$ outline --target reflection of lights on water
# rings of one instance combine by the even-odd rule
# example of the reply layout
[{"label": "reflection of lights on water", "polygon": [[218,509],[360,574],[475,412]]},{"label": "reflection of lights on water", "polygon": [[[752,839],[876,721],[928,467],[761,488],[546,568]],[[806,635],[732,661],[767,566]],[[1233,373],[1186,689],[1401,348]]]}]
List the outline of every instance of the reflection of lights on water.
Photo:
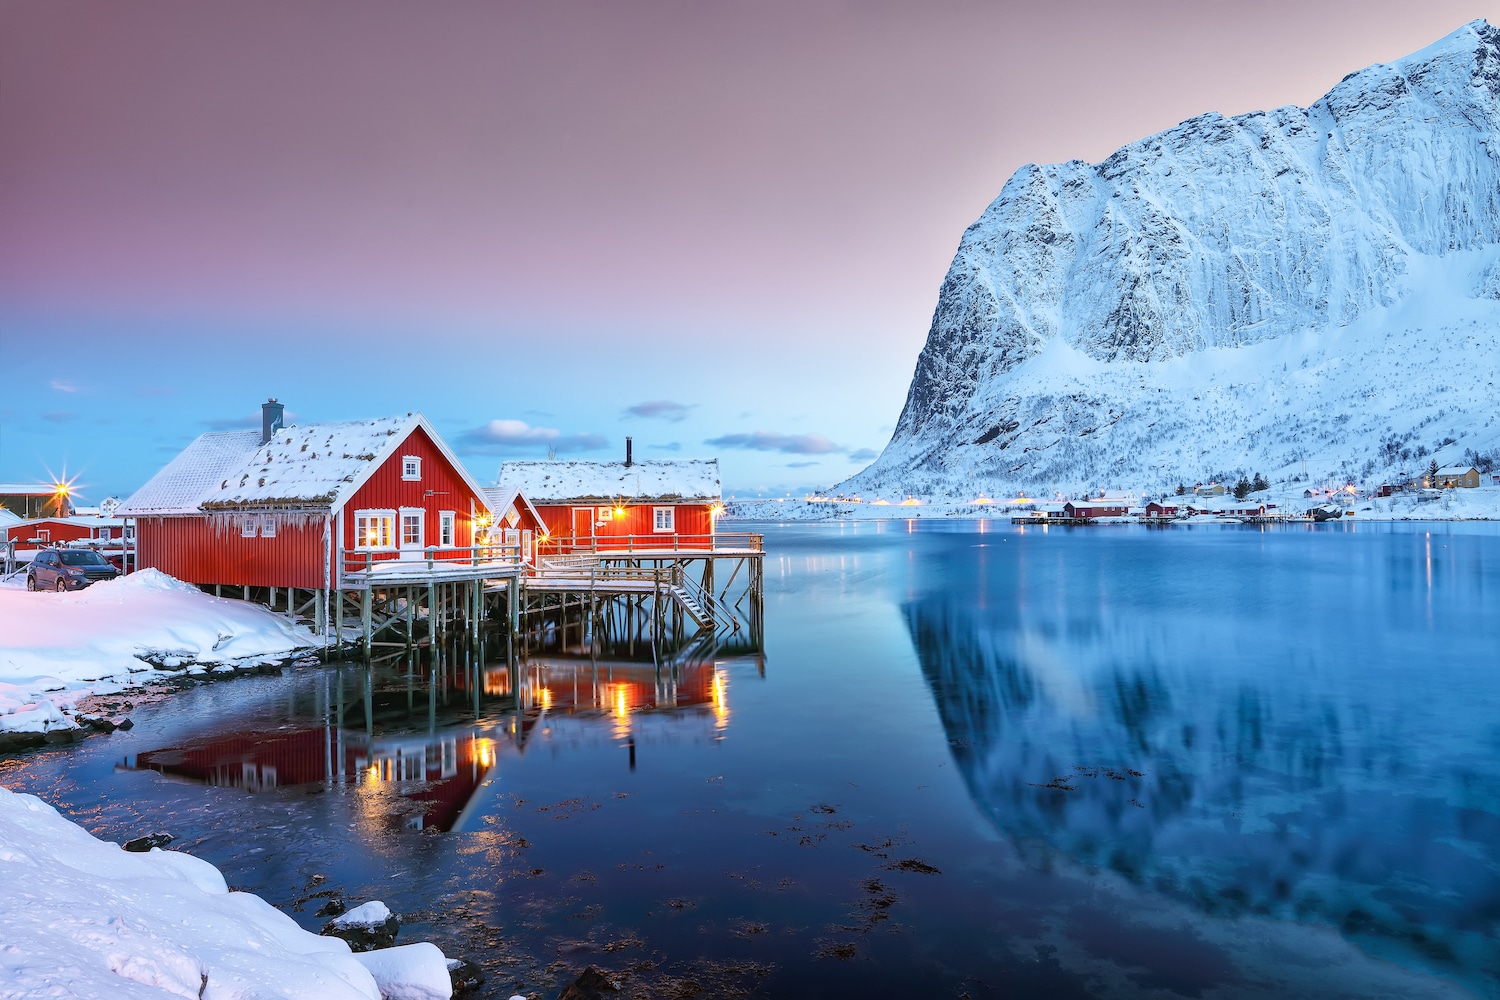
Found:
[{"label": "reflection of lights on water", "polygon": [[492,739],[475,737],[473,741],[473,757],[482,768],[490,768],[495,761],[494,743]]},{"label": "reflection of lights on water", "polygon": [[721,729],[727,722],[729,713],[726,696],[726,684],[724,676],[720,671],[714,670],[711,691],[711,701],[717,724]]},{"label": "reflection of lights on water", "polygon": [[549,710],[552,705],[552,694],[549,688],[543,687],[538,690],[541,706],[545,710]]},{"label": "reflection of lights on water", "polygon": [[614,711],[617,718],[624,720],[629,715],[629,706],[625,686],[622,684],[616,686],[614,705]]}]

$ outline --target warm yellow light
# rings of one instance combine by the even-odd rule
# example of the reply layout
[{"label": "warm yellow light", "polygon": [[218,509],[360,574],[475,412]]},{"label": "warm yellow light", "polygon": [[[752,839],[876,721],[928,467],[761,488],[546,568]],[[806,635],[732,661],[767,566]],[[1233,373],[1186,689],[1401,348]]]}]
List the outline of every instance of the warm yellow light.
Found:
[{"label": "warm yellow light", "polygon": [[723,513],[725,506],[721,503],[716,503],[710,508],[709,512],[711,516],[717,516]]},{"label": "warm yellow light", "polygon": [[994,503],[991,499],[981,495],[973,501],[974,504],[979,505],[984,505]]},{"label": "warm yellow light", "polygon": [[889,502],[882,499],[875,499],[871,505],[889,505]]},{"label": "warm yellow light", "polygon": [[615,701],[614,710],[617,717],[623,720],[627,717],[629,709],[625,687],[624,685],[617,685],[615,693]]},{"label": "warm yellow light", "polygon": [[550,709],[552,704],[552,694],[549,688],[543,686],[539,691],[540,700],[543,709],[546,710]]},{"label": "warm yellow light", "polygon": [[482,768],[490,768],[494,763],[494,756],[493,741],[487,738],[474,738],[474,756]]},{"label": "warm yellow light", "polygon": [[55,486],[55,494],[60,497],[65,497],[69,495],[69,485],[65,483],[57,483]]},{"label": "warm yellow light", "polygon": [[624,518],[626,513],[624,507],[615,507],[614,509],[613,516],[617,519]]},{"label": "warm yellow light", "polygon": [[712,705],[717,721],[721,725],[727,720],[728,712],[724,679],[722,674],[716,670],[713,675],[713,680],[711,690],[711,697]]},{"label": "warm yellow light", "polygon": [[908,497],[906,500],[902,501],[901,505],[906,506],[911,506],[920,505],[920,501],[912,497]]}]

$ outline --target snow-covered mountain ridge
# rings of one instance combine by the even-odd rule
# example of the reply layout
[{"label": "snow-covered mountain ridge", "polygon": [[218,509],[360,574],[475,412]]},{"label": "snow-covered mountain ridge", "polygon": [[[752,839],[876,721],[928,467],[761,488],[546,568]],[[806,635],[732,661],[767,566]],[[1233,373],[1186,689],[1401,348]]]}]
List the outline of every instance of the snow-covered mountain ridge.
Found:
[{"label": "snow-covered mountain ridge", "polygon": [[1072,491],[1094,487],[1157,488],[1246,470],[1286,479],[1294,476],[1382,478],[1417,469],[1433,451],[1446,461],[1500,446],[1494,382],[1500,350],[1500,163],[1500,30],[1477,20],[1405,59],[1352,73],[1308,109],[1290,107],[1227,118],[1210,113],[1129,145],[1097,165],[1078,162],[1020,168],[963,238],[944,285],[894,437],[876,462],[838,491],[956,497],[1015,489]]}]

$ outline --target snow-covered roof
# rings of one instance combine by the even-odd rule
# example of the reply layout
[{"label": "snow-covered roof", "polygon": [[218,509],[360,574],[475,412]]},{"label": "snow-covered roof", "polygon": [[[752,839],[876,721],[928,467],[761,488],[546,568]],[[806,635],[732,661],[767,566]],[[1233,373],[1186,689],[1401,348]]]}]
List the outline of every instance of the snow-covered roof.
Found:
[{"label": "snow-covered roof", "polygon": [[416,427],[421,427],[479,495],[481,489],[419,413],[401,417],[284,427],[262,446],[259,431],[249,430],[202,434],[121,505],[116,516],[129,517],[189,514],[241,508],[308,507],[332,510],[343,504]]},{"label": "snow-covered roof", "polygon": [[498,486],[502,489],[519,489],[535,503],[608,502],[623,499],[666,502],[717,501],[721,498],[721,483],[717,460],[662,460],[635,462],[628,466],[622,462],[566,461],[514,461],[501,464]]},{"label": "snow-covered roof", "polygon": [[532,518],[540,525],[544,525],[543,519],[522,490],[514,487],[485,487],[482,491],[490,509],[498,519],[504,517],[507,510],[514,504],[529,511]]},{"label": "snow-covered roof", "polygon": [[7,508],[0,507],[0,527],[4,527],[20,523],[24,520],[23,518]]},{"label": "snow-covered roof", "polygon": [[1471,472],[1478,472],[1471,466],[1452,466],[1439,469],[1437,475],[1441,477],[1460,477],[1466,475]]}]

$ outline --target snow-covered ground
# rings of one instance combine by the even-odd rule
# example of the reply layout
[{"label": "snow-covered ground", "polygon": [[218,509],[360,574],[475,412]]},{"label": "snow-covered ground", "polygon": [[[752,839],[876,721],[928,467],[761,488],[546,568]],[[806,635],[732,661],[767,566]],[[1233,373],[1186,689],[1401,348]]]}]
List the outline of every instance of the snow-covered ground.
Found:
[{"label": "snow-covered ground", "polygon": [[127,852],[117,845],[96,839],[38,798],[0,788],[0,995],[17,998],[108,997],[118,1000],[177,997],[223,1000],[246,998],[318,998],[322,1000],[438,1000],[452,995],[445,958],[434,945],[418,944],[355,955],[342,939],[311,934],[255,895],[229,891],[221,873],[209,863],[177,851]]},{"label": "snow-covered ground", "polygon": [[313,633],[260,606],[241,601],[215,598],[155,570],[146,570],[67,594],[33,593],[15,586],[0,588],[0,732],[41,732],[75,726],[66,711],[89,693],[112,693],[154,671],[142,655],[169,666],[193,664],[228,670],[231,664],[272,661],[318,645]]}]

